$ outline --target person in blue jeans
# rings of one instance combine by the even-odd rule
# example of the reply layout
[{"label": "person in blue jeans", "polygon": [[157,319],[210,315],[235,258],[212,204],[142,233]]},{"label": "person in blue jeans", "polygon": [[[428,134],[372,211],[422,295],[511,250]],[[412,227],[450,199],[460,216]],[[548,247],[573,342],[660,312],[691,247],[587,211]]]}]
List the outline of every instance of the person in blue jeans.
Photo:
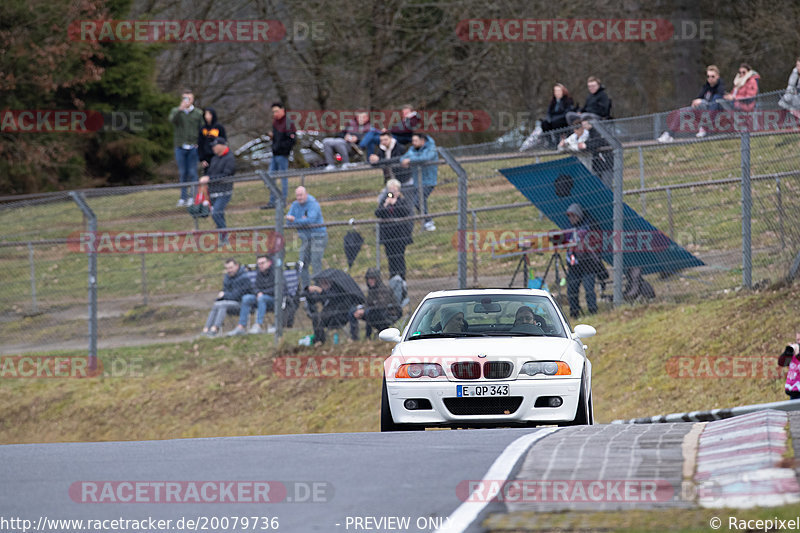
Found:
[{"label": "person in blue jeans", "polygon": [[[200,179],[200,183],[209,183],[209,195],[212,206],[211,215],[218,229],[226,229],[225,209],[231,198],[233,190],[233,182],[227,180],[235,174],[235,159],[227,144],[227,140],[222,137],[218,137],[212,141],[212,150],[214,154],[208,167],[208,174]],[[222,245],[227,244],[227,233],[220,233],[219,238]]]},{"label": "person in blue jeans", "polygon": [[301,278],[303,288],[308,287],[310,282],[309,269],[309,263],[315,276],[322,271],[322,259],[328,240],[328,236],[324,220],[319,203],[313,196],[308,194],[305,187],[301,186],[296,189],[295,194],[296,199],[292,204],[285,218],[288,222],[288,226],[297,228],[298,235],[301,241],[299,259],[302,263]]},{"label": "person in blue jeans", "polygon": [[230,332],[229,336],[241,335],[245,334],[245,326],[252,308],[256,305],[256,321],[247,333],[258,334],[264,331],[264,319],[267,311],[274,310],[275,273],[272,260],[266,255],[259,255],[256,260],[257,270],[254,285],[255,294],[247,294],[243,296],[240,309],[239,323],[235,329]]},{"label": "person in blue jeans", "polygon": [[[428,215],[428,197],[437,185],[438,179],[438,166],[434,164],[423,165],[423,164],[437,161],[439,156],[434,140],[429,136],[422,133],[414,133],[411,137],[412,145],[403,156],[400,164],[407,169],[413,164],[418,164],[417,168],[412,169],[415,192],[418,188],[418,180],[421,173],[423,189],[422,207],[417,194],[413,196],[413,200],[420,213]],[[426,217],[423,227],[426,231],[435,231],[436,227],[432,218]]]},{"label": "person in blue jeans", "polygon": [[593,230],[590,223],[591,219],[584,212],[580,204],[572,203],[565,212],[573,228],[571,241],[576,246],[567,250],[567,292],[570,317],[577,318],[582,314],[579,302],[579,294],[581,283],[584,287],[588,313],[593,314],[598,313],[595,290],[595,277],[602,264],[597,252],[591,249],[587,242],[587,235]]},{"label": "person in blue jeans", "polygon": [[[179,171],[179,183],[194,183],[198,181],[198,133],[203,123],[203,112],[194,106],[194,96],[190,90],[183,90],[180,105],[172,108],[168,117],[174,128],[174,152]],[[192,205],[192,201],[187,187],[182,187],[180,199],[176,205],[179,207]]]},{"label": "person in blue jeans", "polygon": [[[273,123],[272,138],[272,150],[273,156],[271,161],[269,170],[270,174],[277,172],[284,172],[288,170],[289,158],[296,139],[296,129],[294,125],[286,115],[286,110],[284,105],[280,102],[276,102],[272,104]],[[281,178],[283,202],[285,208],[288,195],[288,178],[284,176]],[[271,209],[276,207],[276,199],[271,191],[269,203],[260,207],[263,209]]]}]

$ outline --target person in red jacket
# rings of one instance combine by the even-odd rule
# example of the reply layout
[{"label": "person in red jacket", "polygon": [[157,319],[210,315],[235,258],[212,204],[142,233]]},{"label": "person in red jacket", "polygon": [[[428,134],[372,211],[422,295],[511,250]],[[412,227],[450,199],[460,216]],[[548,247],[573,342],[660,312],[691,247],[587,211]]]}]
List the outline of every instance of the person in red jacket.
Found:
[{"label": "person in red jacket", "polygon": [[734,89],[731,93],[726,93],[722,104],[725,109],[750,112],[755,108],[756,100],[755,98],[759,91],[759,84],[760,76],[748,63],[742,63],[739,67],[738,72],[733,82]]}]

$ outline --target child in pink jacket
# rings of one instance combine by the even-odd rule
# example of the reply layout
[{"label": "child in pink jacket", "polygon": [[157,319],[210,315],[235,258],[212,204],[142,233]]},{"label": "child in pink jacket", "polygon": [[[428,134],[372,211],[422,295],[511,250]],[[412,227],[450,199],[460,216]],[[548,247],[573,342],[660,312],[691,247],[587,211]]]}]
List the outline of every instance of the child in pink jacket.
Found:
[{"label": "child in pink jacket", "polygon": [[785,392],[792,400],[796,399],[800,399],[800,333],[796,333],[796,343],[787,345],[785,350],[779,358],[778,364],[781,366],[789,366],[785,387]]}]

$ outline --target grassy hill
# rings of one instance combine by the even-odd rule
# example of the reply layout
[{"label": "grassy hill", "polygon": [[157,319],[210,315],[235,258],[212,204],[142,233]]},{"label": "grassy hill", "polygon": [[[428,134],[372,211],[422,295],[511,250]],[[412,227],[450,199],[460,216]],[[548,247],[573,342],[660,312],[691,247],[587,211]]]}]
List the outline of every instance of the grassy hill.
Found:
[{"label": "grassy hill", "polygon": [[[378,341],[329,345],[321,349],[294,346],[302,331],[291,330],[283,346],[275,350],[270,336],[202,340],[175,344],[107,350],[100,355],[107,376],[81,379],[0,379],[0,443],[154,439],[288,433],[374,431],[378,428],[380,396],[379,362],[390,352],[390,345]],[[698,362],[684,368],[683,377],[675,371],[675,357],[751,357],[767,359],[756,368],[774,369],[778,355],[800,327],[796,313],[800,289],[797,285],[754,292],[739,292],[689,303],[662,303],[646,306],[629,306],[590,317],[599,334],[587,342],[594,371],[594,399],[596,419],[603,424],[614,419],[783,400],[784,369],[773,377],[754,376],[710,378]],[[374,360],[372,377],[346,379],[320,378],[287,378],[275,369],[276,358],[311,355],[351,357],[363,364]],[[728,366],[718,366],[724,375]]]}]

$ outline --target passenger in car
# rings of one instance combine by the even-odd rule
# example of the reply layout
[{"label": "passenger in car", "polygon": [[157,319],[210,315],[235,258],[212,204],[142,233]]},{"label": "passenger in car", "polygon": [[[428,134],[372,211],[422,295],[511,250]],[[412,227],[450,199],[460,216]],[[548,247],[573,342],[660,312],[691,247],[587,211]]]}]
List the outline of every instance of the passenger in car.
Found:
[{"label": "passenger in car", "polygon": [[442,310],[441,315],[442,333],[456,333],[466,331],[466,324],[463,312],[461,312],[451,308]]}]

